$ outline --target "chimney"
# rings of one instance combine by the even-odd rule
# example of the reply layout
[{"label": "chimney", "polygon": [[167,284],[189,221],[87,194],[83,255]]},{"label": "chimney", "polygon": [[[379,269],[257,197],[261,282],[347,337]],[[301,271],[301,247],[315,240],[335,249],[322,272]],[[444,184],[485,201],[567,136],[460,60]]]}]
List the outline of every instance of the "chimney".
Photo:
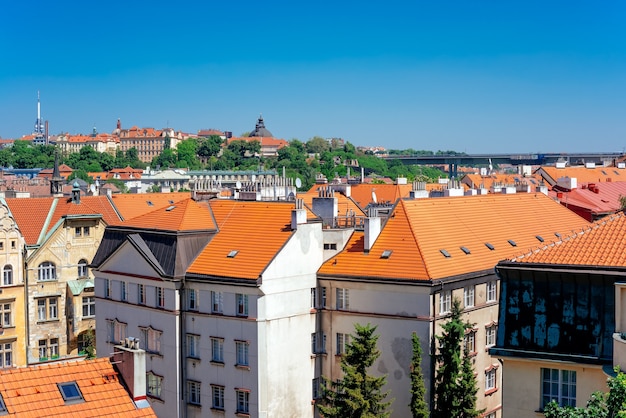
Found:
[{"label": "chimney", "polygon": [[296,230],[298,225],[307,223],[307,213],[304,208],[303,199],[296,199],[295,203],[295,207],[292,211],[291,216],[291,229]]},{"label": "chimney", "polygon": [[146,355],[145,351],[139,348],[139,339],[132,337],[128,337],[118,345],[114,346],[113,361],[118,372],[121,376],[125,384],[128,388],[131,396],[135,402],[146,399]]},{"label": "chimney", "polygon": [[423,198],[427,198],[429,197],[429,193],[426,189],[426,182],[418,181],[414,181],[412,186],[412,190],[410,192],[410,198],[414,199]]},{"label": "chimney", "polygon": [[320,187],[318,190],[318,197],[312,197],[312,211],[318,216],[322,218],[324,226],[333,225],[338,214],[338,201],[336,197],[334,197],[334,193],[331,187]]},{"label": "chimney", "polygon": [[375,217],[369,216],[365,218],[364,229],[364,252],[368,254],[371,249],[379,235],[381,231],[381,217]]}]

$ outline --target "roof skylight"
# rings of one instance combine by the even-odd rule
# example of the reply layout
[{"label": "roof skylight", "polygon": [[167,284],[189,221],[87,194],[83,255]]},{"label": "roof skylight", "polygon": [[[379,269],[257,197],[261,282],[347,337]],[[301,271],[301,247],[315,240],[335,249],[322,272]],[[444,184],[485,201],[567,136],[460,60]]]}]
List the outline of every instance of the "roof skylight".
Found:
[{"label": "roof skylight", "polygon": [[471,255],[471,252],[467,247],[463,246],[460,247],[460,248],[464,253],[469,255],[470,253]]},{"label": "roof skylight", "polygon": [[536,237],[540,242],[544,242],[543,236],[542,238],[540,235],[536,235]]},{"label": "roof skylight", "polygon": [[75,381],[72,382],[58,383],[58,387],[65,401],[68,402],[84,400],[84,399]]},{"label": "roof skylight", "polygon": [[170,205],[167,209],[166,207],[166,211],[169,211],[167,212],[171,211],[177,207],[173,205],[171,207]]},{"label": "roof skylight", "polygon": [[227,257],[229,258],[233,258],[238,254],[239,250],[232,250],[228,253]]},{"label": "roof skylight", "polygon": [[147,202],[146,200],[147,205],[149,206],[153,206],[154,205],[153,202],[148,200]]},{"label": "roof skylight", "polygon": [[440,249],[441,254],[445,256],[446,258],[450,258],[451,257],[450,253],[446,250],[444,249]]},{"label": "roof skylight", "polygon": [[487,242],[486,244],[485,242],[485,246],[490,250],[494,250],[495,248],[492,244]]},{"label": "roof skylight", "polygon": [[509,238],[508,242],[511,246],[515,247],[517,246],[516,242],[510,239]]},{"label": "roof skylight", "polygon": [[392,253],[394,251],[390,250],[384,250],[381,255],[381,258],[386,259],[388,259]]}]

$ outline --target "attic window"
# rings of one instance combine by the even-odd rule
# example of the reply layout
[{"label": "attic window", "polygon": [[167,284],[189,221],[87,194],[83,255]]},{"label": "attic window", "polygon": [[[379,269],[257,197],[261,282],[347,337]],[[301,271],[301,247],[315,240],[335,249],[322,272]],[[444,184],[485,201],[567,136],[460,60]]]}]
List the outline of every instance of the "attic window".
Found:
[{"label": "attic window", "polygon": [[440,249],[441,254],[445,256],[446,258],[450,258],[451,257],[450,253],[446,250],[444,249]]},{"label": "attic window", "polygon": [[620,174],[617,170],[613,170],[613,171],[615,174],[615,175],[619,176]]},{"label": "attic window", "polygon": [[170,203],[168,204],[174,204],[174,201],[172,200],[167,201]]},{"label": "attic window", "polygon": [[171,207],[170,205],[167,209],[166,207],[166,211],[169,211],[167,212],[171,211],[177,207],[173,205]]},{"label": "attic window", "polygon": [[536,235],[536,237],[540,242],[544,242],[544,240],[540,235]]},{"label": "attic window", "polygon": [[510,239],[509,238],[508,242],[511,246],[515,247],[517,246],[516,242]]},{"label": "attic window", "polygon": [[149,206],[153,206],[153,202],[151,201],[146,201],[147,205]]},{"label": "attic window", "polygon": [[85,400],[84,399],[75,381],[69,382],[57,384],[65,402],[67,403],[76,401]]},{"label": "attic window", "polygon": [[394,251],[390,250],[384,250],[381,255],[381,258],[386,259],[388,259],[392,253]]},{"label": "attic window", "polygon": [[561,239],[562,235],[560,233],[556,232],[554,234],[557,238]]},{"label": "attic window", "polygon": [[460,248],[464,253],[468,255],[471,254],[470,250],[466,247],[465,246],[461,246]]},{"label": "attic window", "polygon": [[490,250],[495,250],[495,248],[492,244],[487,242],[486,244],[485,242],[485,246]]},{"label": "attic window", "polygon": [[0,396],[0,415],[6,415],[7,409],[3,399],[1,395]]},{"label": "attic window", "polygon": [[606,171],[605,170],[601,170],[602,174],[607,175]]},{"label": "attic window", "polygon": [[229,258],[233,258],[238,254],[239,250],[232,250],[228,253],[227,257]]}]

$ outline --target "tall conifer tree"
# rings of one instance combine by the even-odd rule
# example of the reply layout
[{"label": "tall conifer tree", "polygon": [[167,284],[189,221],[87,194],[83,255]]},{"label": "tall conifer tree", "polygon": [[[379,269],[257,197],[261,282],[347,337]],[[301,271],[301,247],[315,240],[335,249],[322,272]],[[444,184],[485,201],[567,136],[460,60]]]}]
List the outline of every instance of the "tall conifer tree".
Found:
[{"label": "tall conifer tree", "polygon": [[410,371],[411,387],[411,397],[410,408],[413,418],[428,418],[429,414],[428,407],[424,397],[426,392],[421,365],[422,357],[422,351],[420,339],[417,333],[412,333],[412,342],[413,352]]}]

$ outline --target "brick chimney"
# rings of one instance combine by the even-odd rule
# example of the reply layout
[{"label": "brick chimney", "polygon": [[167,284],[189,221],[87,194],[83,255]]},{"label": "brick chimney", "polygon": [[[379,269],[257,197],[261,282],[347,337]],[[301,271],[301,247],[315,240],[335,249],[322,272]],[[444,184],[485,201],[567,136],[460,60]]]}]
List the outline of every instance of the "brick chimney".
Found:
[{"label": "brick chimney", "polygon": [[142,403],[141,401],[146,402],[146,355],[145,351],[139,348],[139,339],[127,336],[121,345],[114,346],[113,363],[128,389],[133,400],[137,404],[139,400],[138,408]]}]

